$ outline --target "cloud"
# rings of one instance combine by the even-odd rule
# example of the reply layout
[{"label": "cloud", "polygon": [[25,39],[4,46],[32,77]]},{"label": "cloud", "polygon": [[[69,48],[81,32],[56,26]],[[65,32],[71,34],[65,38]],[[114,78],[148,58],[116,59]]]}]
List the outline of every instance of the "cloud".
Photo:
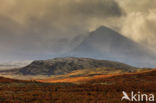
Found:
[{"label": "cloud", "polygon": [[[65,1],[59,0],[30,0],[32,1],[26,0],[0,0],[0,7],[1,5],[0,14],[0,52],[1,60],[8,59],[28,59],[47,56],[57,53],[66,51],[71,47],[67,47],[70,42],[76,35],[85,33],[92,27],[96,28],[97,26],[101,25],[99,21],[103,21],[102,24],[105,22],[111,21],[110,18],[118,18],[122,16],[124,12],[120,8],[117,2],[113,0],[63,0]],[[95,22],[98,22],[97,25],[91,25]]]},{"label": "cloud", "polygon": [[140,1],[126,0],[122,2],[119,0],[118,0],[118,4],[119,2],[121,8],[125,11],[127,15],[122,17],[122,23],[121,30],[120,32],[124,35],[143,45],[147,47],[148,47],[155,52],[156,52],[156,46],[155,48],[156,42],[155,43],[156,35],[156,17],[156,6],[155,8],[156,1],[154,0],[144,0]]},{"label": "cloud", "polygon": [[[148,47],[154,51],[156,51],[155,43],[156,35],[156,17],[156,10],[155,3],[156,5],[156,0],[142,0],[140,1],[132,0],[73,0],[28,0],[0,0],[0,53],[1,58],[0,61],[8,60],[21,59],[41,59],[45,57],[50,58],[59,54],[70,50],[73,45],[71,47],[71,41],[76,37],[83,36],[85,37],[86,32],[95,30],[97,28],[102,25],[108,26],[114,30],[119,32],[125,36],[143,45]],[[77,42],[74,44],[78,44]]]},{"label": "cloud", "polygon": [[122,8],[123,9],[129,13],[132,12],[147,12],[151,9],[155,9],[156,8],[155,5],[156,1],[154,0],[149,0],[151,1],[147,0],[142,0],[140,1],[136,0],[138,1],[134,0],[126,0],[122,1],[120,0],[116,0]]},{"label": "cloud", "polygon": [[[122,14],[121,10],[117,3],[113,0],[64,0],[63,2],[60,0],[33,0],[29,1],[23,0],[24,1],[18,0],[6,0],[5,1],[9,1],[4,3],[4,1],[4,0],[1,1],[2,2],[1,5],[5,4],[5,6],[1,11],[1,13],[13,19],[22,24],[31,24],[35,22],[45,23],[51,23],[56,27],[63,26],[63,27],[68,24],[72,25],[77,24],[77,25],[81,25],[80,20],[83,20],[83,22],[90,20],[92,18],[101,18],[112,17],[121,16]],[[11,1],[13,2],[13,3],[8,2]],[[7,5],[8,3],[8,7]]]}]

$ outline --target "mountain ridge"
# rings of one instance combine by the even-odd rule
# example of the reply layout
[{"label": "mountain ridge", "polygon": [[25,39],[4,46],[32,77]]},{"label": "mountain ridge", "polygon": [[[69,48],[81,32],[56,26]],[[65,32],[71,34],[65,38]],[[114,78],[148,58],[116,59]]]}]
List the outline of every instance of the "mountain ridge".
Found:
[{"label": "mountain ridge", "polygon": [[90,69],[90,70],[98,68],[113,68],[112,71],[114,68],[119,69],[123,71],[132,71],[136,69],[135,67],[125,64],[118,62],[111,61],[105,60],[98,60],[89,58],[85,58],[69,57],[65,57],[63,58],[57,58],[46,60],[40,60],[32,62],[31,64],[23,68],[19,69],[18,73],[20,73],[24,75],[60,75],[64,74],[69,73],[76,70]]}]

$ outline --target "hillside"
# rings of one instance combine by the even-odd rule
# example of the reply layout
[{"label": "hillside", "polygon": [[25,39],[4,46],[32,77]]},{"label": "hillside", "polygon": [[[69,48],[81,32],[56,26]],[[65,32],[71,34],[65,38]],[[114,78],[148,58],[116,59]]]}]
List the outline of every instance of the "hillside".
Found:
[{"label": "hillside", "polygon": [[[132,92],[133,90],[136,94],[139,90],[141,93],[152,94],[156,95],[156,70],[149,70],[151,71],[146,71],[137,73],[133,73],[118,75],[112,75],[108,76],[100,75],[88,80],[83,78],[81,79],[82,84],[62,83],[58,83],[52,84],[48,83],[30,82],[24,83],[18,82],[20,83],[16,82],[5,83],[0,81],[1,86],[0,87],[0,102],[3,103],[55,103],[120,103],[123,95],[122,92],[123,90],[127,92],[128,94]],[[121,102],[124,103],[128,103],[130,102],[125,100]],[[145,103],[146,101],[142,102],[136,102],[139,103]]]},{"label": "hillside", "polygon": [[156,60],[156,56],[152,53],[145,47],[125,37],[121,34],[109,28],[102,26],[97,29],[89,34],[80,44],[71,51],[70,55],[74,56],[87,57],[104,59],[111,60],[119,61],[128,64],[141,67],[150,67],[155,66],[155,64],[154,60]]},{"label": "hillside", "polygon": [[115,81],[117,83],[123,79],[123,82],[127,82],[129,83],[136,79],[138,79],[136,80],[140,82],[142,81],[151,82],[152,78],[156,78],[155,77],[156,70],[150,69],[139,69],[134,72],[121,72],[120,70],[116,70],[115,72],[115,70],[110,72],[106,70],[104,71],[100,71],[100,69],[98,69],[99,73],[98,72],[94,72],[92,71],[88,73],[83,73],[83,71],[79,71],[77,74],[77,71],[75,71],[71,73],[64,75],[53,77],[49,77],[51,78],[37,80],[37,81],[47,83],[76,83],[77,84],[86,83],[84,84],[89,83],[93,84],[100,83],[104,83],[102,82],[107,80],[110,81]]},{"label": "hillside", "polygon": [[63,58],[57,58],[49,60],[40,60],[32,62],[31,64],[25,67],[20,69],[18,72],[19,74],[28,75],[60,75],[73,72],[73,71],[80,70],[86,70],[90,71],[94,70],[98,68],[102,68],[104,70],[109,69],[106,71],[112,71],[112,72],[116,70],[120,70],[124,72],[124,71],[126,72],[130,71],[134,71],[136,68],[129,65],[117,62],[104,60],[99,60],[88,58],[82,58],[70,57],[67,57]]},{"label": "hillside", "polygon": [[20,81],[12,79],[1,77],[0,78],[0,83],[9,83],[14,82],[18,82]]},{"label": "hillside", "polygon": [[8,84],[6,83],[10,84],[11,83],[28,83],[32,81],[21,80],[17,79],[19,80],[15,79],[8,78],[2,77],[0,75],[0,84],[2,85],[4,83]]},{"label": "hillside", "polygon": [[114,75],[107,77],[103,75],[104,76],[100,75],[102,76],[98,76],[95,78],[93,78],[87,81],[89,83],[107,83],[107,82],[115,84],[119,84],[121,83],[129,85],[128,84],[134,85],[134,83],[139,86],[139,82],[140,83],[143,85],[151,85],[149,84],[153,85],[152,84],[156,85],[156,79],[155,81],[156,77],[156,69],[154,69],[152,70],[143,71],[136,73],[128,73],[116,75]]}]

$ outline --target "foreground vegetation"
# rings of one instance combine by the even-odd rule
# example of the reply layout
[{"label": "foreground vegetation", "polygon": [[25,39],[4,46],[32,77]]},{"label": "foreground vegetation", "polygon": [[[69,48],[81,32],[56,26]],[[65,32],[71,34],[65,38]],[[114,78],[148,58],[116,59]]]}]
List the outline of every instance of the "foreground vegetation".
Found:
[{"label": "foreground vegetation", "polygon": [[[126,101],[121,102],[122,92],[123,91],[125,91],[129,93],[132,91],[137,92],[139,91],[143,93],[152,93],[156,95],[156,71],[151,71],[149,72],[140,73],[134,74],[126,74],[118,76],[114,76],[107,78],[99,78],[93,79],[89,81],[86,83],[82,84],[60,83],[56,84],[40,83],[32,81],[33,82],[10,80],[3,78],[0,79],[0,103],[128,103],[130,102]],[[142,103],[149,103],[147,102],[139,102]]]}]

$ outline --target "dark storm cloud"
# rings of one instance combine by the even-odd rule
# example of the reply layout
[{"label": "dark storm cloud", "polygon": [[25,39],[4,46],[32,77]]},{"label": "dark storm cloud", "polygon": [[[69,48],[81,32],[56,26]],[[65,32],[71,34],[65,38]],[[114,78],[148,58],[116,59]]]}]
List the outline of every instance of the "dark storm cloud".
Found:
[{"label": "dark storm cloud", "polygon": [[79,0],[79,2],[71,2],[71,6],[72,4],[71,8],[68,9],[70,9],[74,12],[84,16],[85,14],[88,17],[106,17],[117,16],[121,16],[122,14],[122,12],[120,8],[117,3],[113,0],[83,0],[85,1]]},{"label": "dark storm cloud", "polygon": [[71,48],[66,45],[69,45],[71,39],[75,36],[86,32],[90,29],[90,25],[93,24],[93,19],[107,20],[109,18],[120,17],[123,13],[118,4],[115,0],[58,0],[30,0],[32,1],[24,0],[1,0],[0,3],[1,8],[0,11],[0,52],[1,60],[18,59],[18,58],[22,59],[32,59],[33,55],[34,58],[39,57],[44,57],[44,56],[66,51]]}]

